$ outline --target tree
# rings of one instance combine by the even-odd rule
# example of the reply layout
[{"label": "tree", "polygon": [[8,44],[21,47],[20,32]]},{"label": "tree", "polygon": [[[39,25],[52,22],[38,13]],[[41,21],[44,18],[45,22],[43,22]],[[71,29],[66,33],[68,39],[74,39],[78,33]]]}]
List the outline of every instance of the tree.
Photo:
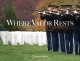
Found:
[{"label": "tree", "polygon": [[12,26],[8,25],[7,20],[12,20],[17,21],[17,19],[14,8],[13,8],[12,4],[7,4],[5,8],[5,14],[6,18],[5,19],[3,22],[3,26],[5,27],[5,30],[9,30],[12,31],[16,30],[16,26],[10,25]]}]

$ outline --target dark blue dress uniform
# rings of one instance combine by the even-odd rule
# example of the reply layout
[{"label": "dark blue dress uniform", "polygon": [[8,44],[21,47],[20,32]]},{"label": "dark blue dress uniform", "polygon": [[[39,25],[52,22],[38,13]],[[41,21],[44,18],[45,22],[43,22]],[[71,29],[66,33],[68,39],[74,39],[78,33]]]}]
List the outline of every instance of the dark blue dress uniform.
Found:
[{"label": "dark blue dress uniform", "polygon": [[[50,28],[51,27],[47,25],[46,31],[47,35],[48,48],[48,52],[49,51],[53,49],[52,38],[52,32]],[[51,14],[45,16],[46,21],[51,21],[52,20],[51,15]]]},{"label": "dark blue dress uniform", "polygon": [[75,53],[76,55],[80,54],[80,13],[75,13],[74,15],[75,19],[74,24],[75,24],[74,29],[74,36],[75,48]]},{"label": "dark blue dress uniform", "polygon": [[[48,51],[52,50],[52,45],[51,36],[51,32],[48,30],[50,30],[48,25],[46,29],[47,37],[47,41],[48,47]],[[50,21],[51,18],[50,15],[45,14],[44,16],[43,12],[40,16],[41,20],[46,19],[46,21]]]},{"label": "dark blue dress uniform", "polygon": [[[61,52],[65,52],[64,53],[66,52],[65,47],[65,40],[64,35],[65,37],[65,30],[63,26],[60,30],[59,28],[59,34],[60,42]],[[65,17],[64,19],[65,15],[65,11],[64,8],[65,10],[65,5],[60,5],[60,9],[59,10],[60,14],[58,16],[58,21],[65,21]]]},{"label": "dark blue dress uniform", "polygon": [[[65,52],[65,44],[64,33],[64,29],[62,27],[60,30],[59,28],[59,32],[60,42],[61,52]],[[58,16],[58,20],[60,21],[64,21],[64,13],[60,13]]]},{"label": "dark blue dress uniform", "polygon": [[[73,28],[69,26],[67,30],[66,31],[65,35],[66,45],[66,49],[67,53],[71,54],[72,52],[73,54]],[[66,14],[65,18],[67,22],[68,21],[73,21],[73,16],[70,14]]]},{"label": "dark blue dress uniform", "polygon": [[[48,51],[52,50],[53,48],[53,51],[58,51],[59,47],[58,44],[58,35],[55,31],[55,30],[50,28],[53,26],[49,26],[47,25],[46,31],[47,35],[47,39],[48,47]],[[46,19],[46,21],[54,21],[55,15],[54,15],[51,13],[47,14],[49,15],[44,14],[46,15],[41,14],[40,18],[42,19],[40,20]]]},{"label": "dark blue dress uniform", "polygon": [[[72,54],[73,52],[73,27],[69,26],[68,27],[68,28],[65,33],[65,37],[66,45],[66,51],[68,54]],[[69,13],[65,15],[65,20],[68,21],[73,21],[73,15]]]},{"label": "dark blue dress uniform", "polygon": [[[53,51],[58,51],[59,49],[59,43],[58,32],[56,28],[52,28],[52,32],[51,30],[52,34],[52,39],[53,47]],[[52,27],[54,27],[54,20],[57,20],[58,17],[57,17],[56,13],[53,13],[51,17],[52,17],[52,21],[53,25]]]}]

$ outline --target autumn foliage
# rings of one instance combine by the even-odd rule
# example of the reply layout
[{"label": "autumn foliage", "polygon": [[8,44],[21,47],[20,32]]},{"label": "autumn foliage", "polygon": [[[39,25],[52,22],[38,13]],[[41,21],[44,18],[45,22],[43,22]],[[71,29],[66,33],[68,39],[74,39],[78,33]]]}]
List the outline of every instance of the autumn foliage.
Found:
[{"label": "autumn foliage", "polygon": [[[74,6],[78,3],[77,0],[0,0],[0,22],[3,21],[1,20],[5,18],[4,11],[4,6],[5,8],[6,4],[9,4],[6,2],[10,2],[13,6],[15,10],[16,15],[18,19],[18,20],[22,21],[26,20],[27,21],[31,21],[32,19],[36,21],[42,21],[40,20],[40,16],[37,12],[36,9],[45,9],[46,11],[47,6],[50,4],[59,4],[57,5],[62,4],[72,4]],[[36,31],[34,30],[43,31],[41,30],[45,31],[45,26],[40,26],[37,25],[33,26],[27,26],[21,27],[23,26],[19,27],[19,29],[23,30],[27,30]],[[80,0],[78,0],[78,1],[79,1]]]}]

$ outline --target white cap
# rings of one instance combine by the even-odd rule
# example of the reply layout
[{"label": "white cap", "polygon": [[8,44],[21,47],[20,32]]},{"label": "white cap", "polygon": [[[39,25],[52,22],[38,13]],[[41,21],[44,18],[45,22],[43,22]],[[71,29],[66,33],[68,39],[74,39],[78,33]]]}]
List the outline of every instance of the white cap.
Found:
[{"label": "white cap", "polygon": [[78,13],[76,9],[75,11],[72,12],[77,13]]},{"label": "white cap", "polygon": [[43,14],[45,15],[46,13],[44,10]]},{"label": "white cap", "polygon": [[69,14],[69,12],[70,11],[66,10],[66,14]]}]

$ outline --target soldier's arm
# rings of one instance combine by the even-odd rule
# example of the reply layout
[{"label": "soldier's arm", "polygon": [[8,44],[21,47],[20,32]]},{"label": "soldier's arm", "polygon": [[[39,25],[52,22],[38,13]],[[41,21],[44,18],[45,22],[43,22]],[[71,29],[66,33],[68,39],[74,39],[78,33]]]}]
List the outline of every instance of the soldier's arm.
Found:
[{"label": "soldier's arm", "polygon": [[44,14],[40,14],[40,19],[43,20],[45,19],[45,15]]}]

